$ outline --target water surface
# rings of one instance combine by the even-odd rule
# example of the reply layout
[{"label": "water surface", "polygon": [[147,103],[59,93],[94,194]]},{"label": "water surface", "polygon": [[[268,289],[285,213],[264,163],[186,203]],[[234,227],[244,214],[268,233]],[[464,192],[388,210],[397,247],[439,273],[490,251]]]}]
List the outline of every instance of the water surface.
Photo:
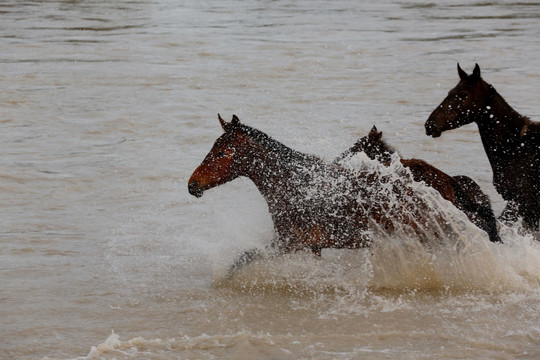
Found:
[{"label": "water surface", "polygon": [[293,148],[331,159],[376,125],[403,156],[423,158],[449,173],[471,175],[491,197],[497,215],[505,205],[491,184],[491,171],[474,124],[433,139],[424,135],[423,122],[457,82],[456,62],[469,72],[478,61],[485,76],[518,112],[539,120],[540,3],[527,1],[429,2],[274,1],[63,1],[5,1],[0,4],[0,88],[0,207],[2,214],[0,261],[0,359],[172,359],[214,358],[249,359],[422,359],[445,358],[496,359],[540,357],[540,246],[530,237],[519,235],[516,229],[503,228],[504,245],[491,245],[472,228],[462,234],[469,247],[458,253],[446,247],[441,253],[407,252],[398,237],[377,252],[325,252],[321,260],[302,254],[257,263],[227,283],[215,280],[240,249],[264,245],[274,236],[265,202],[248,180],[238,179],[196,199],[187,193],[187,180],[221,132],[216,114],[233,115]]}]

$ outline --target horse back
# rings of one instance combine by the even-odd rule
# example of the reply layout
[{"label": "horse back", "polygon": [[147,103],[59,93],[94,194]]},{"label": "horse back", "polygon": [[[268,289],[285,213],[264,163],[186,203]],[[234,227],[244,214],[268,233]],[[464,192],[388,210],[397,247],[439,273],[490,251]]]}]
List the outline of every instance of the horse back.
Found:
[{"label": "horse back", "polygon": [[401,163],[410,170],[414,180],[418,182],[422,182],[438,191],[442,196],[445,199],[455,204],[455,193],[452,184],[454,181],[451,176],[422,160],[418,159],[406,159],[408,160],[400,159]]}]

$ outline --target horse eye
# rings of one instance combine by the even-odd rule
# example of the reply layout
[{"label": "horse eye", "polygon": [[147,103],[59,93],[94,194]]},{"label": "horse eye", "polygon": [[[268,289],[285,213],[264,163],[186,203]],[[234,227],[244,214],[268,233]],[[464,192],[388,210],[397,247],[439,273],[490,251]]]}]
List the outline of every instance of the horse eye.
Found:
[{"label": "horse eye", "polygon": [[218,151],[216,155],[217,158],[220,158],[224,156],[225,155],[223,151]]},{"label": "horse eye", "polygon": [[458,98],[462,100],[467,98],[468,94],[467,96],[467,93],[458,93],[457,96],[460,97]]}]

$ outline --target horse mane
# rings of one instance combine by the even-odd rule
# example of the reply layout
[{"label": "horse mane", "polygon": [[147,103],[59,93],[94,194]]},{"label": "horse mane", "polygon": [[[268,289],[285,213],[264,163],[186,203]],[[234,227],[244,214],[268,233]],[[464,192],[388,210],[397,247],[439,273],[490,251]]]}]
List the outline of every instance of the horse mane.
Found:
[{"label": "horse mane", "polygon": [[540,123],[532,121],[530,117],[523,115],[516,111],[496,89],[490,84],[488,84],[490,91],[490,102],[495,98],[502,104],[509,109],[509,111],[514,115],[510,118],[513,124],[519,132],[519,137],[524,137],[529,134],[529,131],[532,130],[532,132],[540,132]]},{"label": "horse mane", "polygon": [[526,139],[533,138],[540,139],[540,122],[536,122],[532,121],[529,117],[525,116],[523,116],[523,124],[521,125],[520,132],[520,137]]},{"label": "horse mane", "polygon": [[[393,154],[397,152],[397,151],[394,146],[389,145],[386,141],[381,139],[380,142],[380,146],[384,153],[385,152],[391,154]],[[399,156],[399,153],[398,154]]]},{"label": "horse mane", "polygon": [[264,146],[268,151],[272,153],[288,160],[289,161],[307,161],[305,160],[315,161],[322,163],[323,161],[315,155],[308,154],[295,150],[276,140],[267,134],[259,130],[242,123],[237,123],[235,129]]}]

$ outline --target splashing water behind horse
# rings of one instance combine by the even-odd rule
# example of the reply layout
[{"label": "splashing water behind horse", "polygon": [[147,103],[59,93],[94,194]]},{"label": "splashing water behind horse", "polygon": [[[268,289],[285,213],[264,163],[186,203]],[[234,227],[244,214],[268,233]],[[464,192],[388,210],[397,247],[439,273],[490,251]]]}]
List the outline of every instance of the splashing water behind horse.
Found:
[{"label": "splashing water behind horse", "polygon": [[[409,169],[415,181],[422,182],[438,191],[444,199],[449,201],[466,214],[470,221],[483,230],[487,232],[491,242],[501,242],[497,229],[497,223],[488,196],[483,193],[480,187],[474,180],[462,175],[453,177],[449,175],[420,159],[402,159],[400,156],[399,160],[403,166]],[[374,125],[368,135],[361,138],[349,149],[335,159],[333,163],[338,164],[356,153],[363,152],[371,159],[379,161],[387,166],[391,163],[393,154],[398,153],[382,139],[382,134]]]},{"label": "splashing water behind horse", "polygon": [[440,136],[442,132],[456,128],[474,122],[478,125],[479,133],[493,172],[493,183],[496,189],[508,203],[502,215],[504,221],[516,221],[518,217],[522,217],[527,228],[531,230],[538,230],[540,214],[540,123],[534,122],[514,110],[493,87],[481,78],[480,68],[477,63],[471,76],[463,71],[458,63],[458,72],[460,80],[456,87],[450,90],[447,97],[443,101],[431,114],[425,124],[426,134],[435,137]]},{"label": "splashing water behind horse", "polygon": [[234,115],[230,123],[218,117],[225,133],[217,139],[209,153],[190,178],[188,188],[192,195],[199,197],[207,190],[241,176],[250,178],[266,201],[277,236],[271,247],[281,253],[309,249],[318,254],[322,248],[358,248],[369,246],[374,237],[389,236],[396,233],[414,238],[423,243],[435,242],[442,237],[446,239],[459,239],[459,230],[453,229],[449,216],[433,207],[428,196],[416,194],[412,186],[412,179],[394,173],[348,169],[325,163],[317,157],[293,150],[255,129],[242,124]]}]

